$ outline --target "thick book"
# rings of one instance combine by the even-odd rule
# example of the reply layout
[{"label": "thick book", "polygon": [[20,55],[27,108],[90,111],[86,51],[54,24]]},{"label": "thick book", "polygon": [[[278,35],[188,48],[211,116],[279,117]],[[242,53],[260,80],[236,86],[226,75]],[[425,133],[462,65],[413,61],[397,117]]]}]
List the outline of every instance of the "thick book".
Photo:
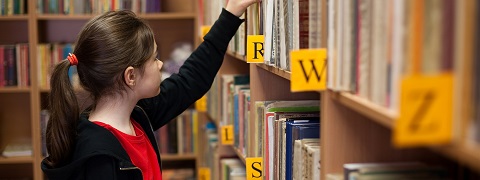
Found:
[{"label": "thick book", "polygon": [[285,171],[286,179],[292,179],[293,167],[294,141],[307,138],[320,138],[320,121],[319,117],[311,117],[309,118],[290,118],[285,121],[286,126],[285,131],[286,135],[285,152],[285,158],[286,162]]}]

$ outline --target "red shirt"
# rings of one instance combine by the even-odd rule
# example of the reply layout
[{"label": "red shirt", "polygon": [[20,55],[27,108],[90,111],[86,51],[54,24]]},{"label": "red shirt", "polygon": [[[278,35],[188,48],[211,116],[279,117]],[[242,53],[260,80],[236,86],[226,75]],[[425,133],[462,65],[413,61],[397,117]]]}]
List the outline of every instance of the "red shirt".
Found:
[{"label": "red shirt", "polygon": [[145,134],[143,129],[138,123],[131,119],[136,135],[136,136],[129,135],[124,133],[113,127],[107,124],[101,122],[95,121],[94,123],[105,128],[114,134],[128,154],[133,164],[141,170],[144,180],[161,180],[162,178],[161,172],[155,151],[152,145]]}]

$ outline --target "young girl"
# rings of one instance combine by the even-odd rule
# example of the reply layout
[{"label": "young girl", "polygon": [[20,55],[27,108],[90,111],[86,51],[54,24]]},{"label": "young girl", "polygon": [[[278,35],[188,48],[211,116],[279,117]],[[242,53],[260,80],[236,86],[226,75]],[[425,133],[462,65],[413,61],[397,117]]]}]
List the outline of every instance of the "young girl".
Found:
[{"label": "young girl", "polygon": [[[103,180],[114,179],[161,179],[161,159],[153,132],[169,122],[185,110],[208,91],[221,64],[229,42],[243,21],[239,18],[246,8],[258,0],[230,0],[209,32],[204,38],[204,42],[195,50],[180,69],[178,74],[173,75],[160,83],[162,62],[157,59],[157,47],[152,30],[145,22],[129,11],[108,12],[93,19],[86,24],[78,37],[74,51],[67,59],[56,66],[51,79],[51,94],[49,98],[50,119],[47,128],[46,138],[49,155],[42,162],[41,168],[49,179],[99,179]],[[81,86],[92,96],[93,104],[81,113],[76,97],[68,76],[69,66],[77,66]]]}]

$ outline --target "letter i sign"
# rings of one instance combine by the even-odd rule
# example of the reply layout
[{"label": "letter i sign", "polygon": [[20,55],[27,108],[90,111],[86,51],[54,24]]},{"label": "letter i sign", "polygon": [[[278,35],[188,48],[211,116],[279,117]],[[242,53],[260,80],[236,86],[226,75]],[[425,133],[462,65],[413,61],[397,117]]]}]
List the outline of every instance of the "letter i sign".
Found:
[{"label": "letter i sign", "polygon": [[290,55],[291,61],[291,92],[306,91],[320,91],[326,89],[327,63],[326,56],[327,52],[326,49],[306,49],[302,50],[295,50],[291,51]]}]

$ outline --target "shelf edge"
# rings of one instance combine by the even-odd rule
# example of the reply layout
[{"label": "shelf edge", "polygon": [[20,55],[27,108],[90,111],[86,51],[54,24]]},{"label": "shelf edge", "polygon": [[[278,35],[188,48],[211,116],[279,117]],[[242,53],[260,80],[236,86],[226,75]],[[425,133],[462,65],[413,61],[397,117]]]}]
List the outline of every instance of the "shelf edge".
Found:
[{"label": "shelf edge", "polygon": [[352,94],[347,92],[336,92],[336,97],[337,101],[346,106],[368,117],[374,121],[390,129],[394,127],[395,120],[397,116],[393,111],[389,109],[376,104],[366,99]]}]

